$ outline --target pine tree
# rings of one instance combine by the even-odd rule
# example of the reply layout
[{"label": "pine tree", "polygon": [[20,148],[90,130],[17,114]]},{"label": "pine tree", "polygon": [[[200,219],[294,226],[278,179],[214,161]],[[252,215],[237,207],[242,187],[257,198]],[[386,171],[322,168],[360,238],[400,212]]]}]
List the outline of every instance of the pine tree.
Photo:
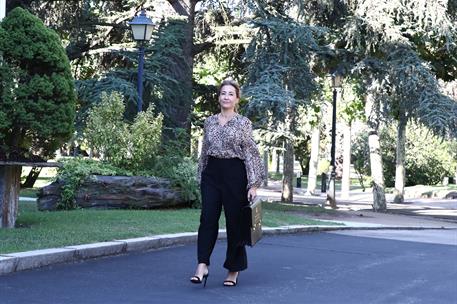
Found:
[{"label": "pine tree", "polygon": [[250,99],[246,107],[246,114],[257,118],[259,124],[268,129],[277,130],[283,141],[285,150],[284,163],[282,202],[293,202],[293,144],[297,110],[300,105],[306,105],[309,101],[312,94],[317,86],[314,80],[315,75],[312,73],[309,62],[312,54],[320,49],[315,37],[320,34],[319,29],[299,23],[287,15],[287,7],[282,3],[273,3],[269,1],[257,1],[256,14],[252,22],[257,32],[246,52],[246,60],[249,64],[245,92]]},{"label": "pine tree", "polygon": [[[42,21],[25,10],[16,7],[0,22],[0,55],[2,59],[0,66],[1,83],[0,88],[0,158],[7,161],[42,160],[53,156],[58,147],[72,136],[75,113],[75,92],[68,59],[62,46],[59,38],[55,32],[45,27]],[[0,203],[2,207],[2,227],[14,227],[17,212],[21,165],[0,166]]]},{"label": "pine tree", "polygon": [[[447,80],[454,79],[457,75],[457,63],[453,54],[456,48],[455,39],[456,6],[455,1],[375,0],[354,1],[344,0],[324,1],[306,0],[299,3],[299,11],[303,19],[311,23],[329,28],[335,49],[336,58],[346,63],[354,76],[358,76],[365,89],[366,110],[370,132],[371,153],[374,153],[372,173],[382,171],[381,157],[377,153],[378,140],[377,129],[381,121],[393,117],[399,121],[398,167],[401,168],[404,151],[404,127],[408,120],[415,120],[426,126],[434,133],[443,136],[454,136],[456,129],[456,104],[440,92],[436,77]],[[374,210],[386,210],[382,176],[378,174],[374,179]],[[399,172],[400,180],[403,173]],[[399,181],[403,186],[405,181]]]}]

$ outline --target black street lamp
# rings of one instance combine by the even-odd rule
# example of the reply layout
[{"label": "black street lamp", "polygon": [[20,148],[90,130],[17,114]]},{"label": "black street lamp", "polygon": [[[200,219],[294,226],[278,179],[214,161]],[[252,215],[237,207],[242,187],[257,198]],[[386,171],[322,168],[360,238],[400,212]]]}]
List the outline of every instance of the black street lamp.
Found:
[{"label": "black street lamp", "polygon": [[142,9],[139,15],[135,16],[129,24],[132,30],[134,40],[138,41],[140,45],[139,48],[139,54],[138,77],[138,102],[137,106],[138,112],[142,112],[142,108],[143,100],[142,102],[143,86],[143,82],[142,78],[143,76],[144,56],[144,42],[149,41],[151,37],[154,24],[151,19],[147,17],[144,9]]},{"label": "black street lamp", "polygon": [[332,138],[331,145],[331,162],[330,166],[331,168],[331,173],[327,195],[327,200],[332,208],[336,208],[336,198],[335,189],[336,169],[335,162],[336,146],[336,117],[337,91],[340,87],[341,89],[343,77],[341,72],[338,70],[331,75],[332,89],[333,89],[332,112],[332,127],[331,140]]}]

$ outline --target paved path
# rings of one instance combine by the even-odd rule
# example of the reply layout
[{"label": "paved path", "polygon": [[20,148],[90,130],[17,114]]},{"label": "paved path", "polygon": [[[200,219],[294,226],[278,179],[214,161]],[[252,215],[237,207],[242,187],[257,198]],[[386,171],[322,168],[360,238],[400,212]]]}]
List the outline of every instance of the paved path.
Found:
[{"label": "paved path", "polygon": [[[420,198],[406,198],[404,203],[400,204],[393,203],[394,194],[386,194],[387,206],[387,213],[392,214],[412,216],[450,221],[457,223],[457,199]],[[358,212],[359,211],[371,211],[373,198],[370,188],[365,192],[359,189],[350,191],[350,197],[345,198],[341,197],[340,191],[336,191],[336,195],[337,205],[340,211]],[[316,195],[308,195],[305,188],[294,188],[294,202],[310,205],[317,205],[321,206],[325,204],[326,194],[317,193]],[[269,181],[269,187],[259,188],[258,195],[268,201],[280,201],[281,197],[281,182],[277,181]]]},{"label": "paved path", "polygon": [[[21,303],[86,303],[212,303],[286,303],[290,304],[297,303],[417,303],[452,304],[457,302],[457,244],[454,240],[455,230],[414,231],[415,236],[406,241],[397,240],[401,231],[384,231],[388,237],[368,235],[373,232],[315,233],[266,237],[255,247],[248,251],[250,268],[240,276],[239,286],[232,288],[221,287],[225,272],[221,266],[225,249],[225,242],[218,242],[213,257],[211,271],[206,288],[188,283],[188,279],[195,267],[195,244],[160,250],[86,261],[82,263],[62,264],[40,269],[9,274],[0,277],[0,304]],[[435,239],[434,243],[423,243],[428,239]]]}]

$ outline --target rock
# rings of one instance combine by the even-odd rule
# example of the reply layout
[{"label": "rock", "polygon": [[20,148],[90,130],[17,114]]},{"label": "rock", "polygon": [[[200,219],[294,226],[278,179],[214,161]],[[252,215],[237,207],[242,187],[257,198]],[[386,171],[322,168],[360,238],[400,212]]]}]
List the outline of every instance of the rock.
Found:
[{"label": "rock", "polygon": [[58,180],[40,189],[37,194],[37,202],[38,210],[42,211],[51,210],[56,210],[58,202],[60,201],[61,191],[64,184],[62,180]]},{"label": "rock", "polygon": [[[131,176],[110,176],[92,175],[85,180],[77,190],[75,198],[77,207],[86,208],[142,208],[147,209],[152,208],[181,206],[186,204],[179,190],[172,188],[170,181],[166,179],[153,177]],[[63,182],[57,181],[41,189],[37,201],[39,210],[55,210],[60,198],[61,189]]]},{"label": "rock", "polygon": [[452,191],[448,193],[445,197],[445,199],[457,199],[457,191]]}]

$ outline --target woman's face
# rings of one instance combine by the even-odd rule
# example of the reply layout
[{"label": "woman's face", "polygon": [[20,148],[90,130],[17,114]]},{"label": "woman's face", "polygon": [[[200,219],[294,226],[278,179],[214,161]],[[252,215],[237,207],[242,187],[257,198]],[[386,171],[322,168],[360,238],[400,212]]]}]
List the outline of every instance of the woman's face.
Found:
[{"label": "woman's face", "polygon": [[236,105],[239,101],[239,99],[236,94],[236,90],[233,86],[229,85],[225,85],[220,89],[219,101],[221,108],[221,109],[228,110],[234,110]]}]

